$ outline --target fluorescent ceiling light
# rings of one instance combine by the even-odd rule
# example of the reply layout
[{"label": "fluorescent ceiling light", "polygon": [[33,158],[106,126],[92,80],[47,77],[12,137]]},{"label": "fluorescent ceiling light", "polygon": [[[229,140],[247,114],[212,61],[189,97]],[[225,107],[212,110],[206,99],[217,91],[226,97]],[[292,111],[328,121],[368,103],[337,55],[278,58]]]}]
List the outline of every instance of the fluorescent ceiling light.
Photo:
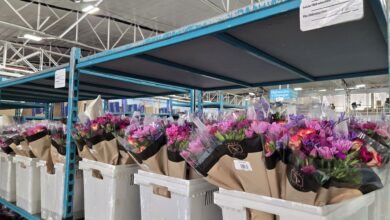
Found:
[{"label": "fluorescent ceiling light", "polygon": [[15,73],[8,72],[2,71],[0,71],[0,76],[5,76],[16,77],[20,77],[25,76],[23,74]]},{"label": "fluorescent ceiling light", "polygon": [[342,88],[336,88],[335,91],[344,91],[344,89]]},{"label": "fluorescent ceiling light", "polygon": [[251,96],[255,96],[255,93],[251,92],[247,93]]},{"label": "fluorescent ceiling light", "polygon": [[357,89],[354,87],[351,87],[347,89],[352,90]]},{"label": "fluorescent ceiling light", "polygon": [[355,88],[365,88],[367,86],[364,84],[360,84],[355,86],[357,87]]},{"label": "fluorescent ceiling light", "polygon": [[322,89],[317,91],[321,92],[326,92],[328,90],[324,89]]},{"label": "fluorescent ceiling light", "polygon": [[92,5],[89,5],[82,9],[82,12],[87,12],[85,13],[91,14],[95,13],[100,10],[99,8]]},{"label": "fluorescent ceiling light", "polygon": [[302,91],[304,89],[300,88],[294,88],[295,91]]},{"label": "fluorescent ceiling light", "polygon": [[30,40],[37,41],[41,41],[42,39],[43,38],[35,35],[29,34],[24,34],[24,36],[23,37]]}]

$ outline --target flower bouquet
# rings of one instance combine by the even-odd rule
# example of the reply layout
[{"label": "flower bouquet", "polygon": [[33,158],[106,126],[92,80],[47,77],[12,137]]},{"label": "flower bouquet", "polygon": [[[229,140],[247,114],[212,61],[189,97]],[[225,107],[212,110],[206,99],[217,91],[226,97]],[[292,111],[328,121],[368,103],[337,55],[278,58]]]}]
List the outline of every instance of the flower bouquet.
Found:
[{"label": "flower bouquet", "polygon": [[88,120],[84,123],[76,124],[75,128],[75,132],[73,136],[78,146],[79,154],[82,158],[84,158],[96,161],[113,165],[117,165],[119,158],[119,153],[117,140],[114,135],[115,129],[116,129],[115,124],[113,121],[113,115],[109,113],[96,118],[92,120]]},{"label": "flower bouquet", "polygon": [[311,120],[302,118],[300,121],[294,121],[300,126],[294,126],[290,127],[290,137],[288,145],[293,150],[293,156],[290,164],[287,168],[287,172],[286,193],[283,198],[289,200],[307,204],[320,206],[337,203],[347,199],[356,197],[380,188],[383,186],[378,176],[368,167],[368,163],[373,163],[372,158],[362,140],[352,133],[345,131],[339,132],[343,129],[338,128],[344,121],[341,117],[338,121],[328,120]]},{"label": "flower bouquet", "polygon": [[134,124],[130,125],[126,132],[126,136],[125,141],[121,143],[130,154],[133,158],[143,169],[160,174],[166,175],[167,165],[167,154],[163,147],[166,143],[166,137],[164,134],[164,125],[162,119],[156,118],[146,117],[142,123]]},{"label": "flower bouquet", "polygon": [[167,175],[170,176],[183,179],[191,179],[195,177],[194,173],[189,170],[188,169],[187,164],[184,159],[180,154],[181,151],[187,148],[189,143],[191,134],[193,130],[193,125],[190,123],[180,118],[179,120],[168,125],[166,129],[167,145],[167,154],[168,160],[167,167]]},{"label": "flower bouquet", "polygon": [[48,161],[50,154],[50,138],[49,133],[46,126],[47,121],[35,122],[34,121],[23,124],[22,129],[22,136],[25,141],[21,141],[20,144],[16,148],[20,149],[20,155],[30,157],[35,157],[41,160]]},{"label": "flower bouquet", "polygon": [[131,122],[130,118],[123,116],[112,116],[111,120],[113,128],[113,134],[117,140],[119,154],[118,165],[132,164],[134,161],[130,155],[121,143],[122,143],[126,135],[125,133],[127,128],[130,124]]},{"label": "flower bouquet", "polygon": [[66,136],[65,129],[66,129],[64,124],[57,122],[52,122],[48,124],[48,129],[50,134],[51,140],[51,145],[50,152],[53,164],[58,163],[65,163],[66,159]]},{"label": "flower bouquet", "polygon": [[1,132],[0,139],[0,145],[2,152],[6,153],[7,154],[13,154],[15,153],[13,149],[17,146],[14,142],[14,140],[19,134],[19,130],[13,126],[12,127],[8,127],[4,128]]},{"label": "flower bouquet", "polygon": [[[193,121],[198,128],[187,148],[180,153],[187,161],[191,165],[211,183],[225,189],[243,191],[260,195],[271,196],[265,167],[262,155],[263,151],[260,134],[265,130],[264,124],[257,121],[249,120],[246,113],[235,112],[223,120],[211,125],[205,126],[197,118]],[[255,219],[273,219],[273,216],[269,214],[252,210],[248,210],[248,215]]]}]

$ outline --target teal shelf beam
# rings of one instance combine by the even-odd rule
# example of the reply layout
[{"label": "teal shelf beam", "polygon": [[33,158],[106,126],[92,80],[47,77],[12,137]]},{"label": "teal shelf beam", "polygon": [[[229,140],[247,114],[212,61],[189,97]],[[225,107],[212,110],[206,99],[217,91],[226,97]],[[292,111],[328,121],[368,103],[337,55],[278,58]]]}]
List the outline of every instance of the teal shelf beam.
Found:
[{"label": "teal shelf beam", "polygon": [[0,198],[0,203],[6,207],[17,213],[24,218],[26,218],[28,220],[41,220],[41,218],[37,216],[33,215],[29,213],[23,209],[10,202],[9,202],[2,198]]}]

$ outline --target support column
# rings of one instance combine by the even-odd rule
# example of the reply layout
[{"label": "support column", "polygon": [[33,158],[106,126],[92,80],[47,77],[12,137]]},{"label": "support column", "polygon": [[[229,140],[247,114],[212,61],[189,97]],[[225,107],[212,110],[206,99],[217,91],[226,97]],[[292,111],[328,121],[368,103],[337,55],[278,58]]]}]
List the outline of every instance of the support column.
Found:
[{"label": "support column", "polygon": [[196,90],[197,100],[197,113],[201,113],[203,112],[203,108],[202,104],[203,100],[203,92],[199,90]]},{"label": "support column", "polygon": [[106,99],[104,99],[103,102],[103,110],[104,112],[108,112],[109,110],[109,101]]},{"label": "support column", "polygon": [[69,84],[68,97],[68,109],[67,126],[66,147],[65,177],[64,183],[63,220],[69,220],[73,219],[73,211],[72,213],[73,205],[74,190],[75,178],[75,173],[76,145],[71,135],[74,130],[74,126],[78,119],[78,111],[79,89],[79,72],[76,66],[80,58],[80,48],[72,48],[71,53],[71,57],[69,67],[69,78],[68,86]]},{"label": "support column", "polygon": [[190,90],[190,95],[189,93],[190,97],[190,113],[194,113],[196,109],[195,100],[195,90],[191,89],[193,90]]},{"label": "support column", "polygon": [[219,92],[219,112],[220,114],[223,110],[224,106],[224,96],[222,92],[220,90]]}]

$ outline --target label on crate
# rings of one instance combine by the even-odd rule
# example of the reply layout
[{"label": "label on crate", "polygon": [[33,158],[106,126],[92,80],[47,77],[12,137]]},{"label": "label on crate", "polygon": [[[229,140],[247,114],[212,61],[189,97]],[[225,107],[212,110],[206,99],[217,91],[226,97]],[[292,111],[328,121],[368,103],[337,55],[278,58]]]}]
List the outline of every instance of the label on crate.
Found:
[{"label": "label on crate", "polygon": [[307,31],[317,29],[324,27],[346,22],[356,20],[363,18],[364,14],[363,0],[302,0],[300,7],[300,27],[301,31]]},{"label": "label on crate", "polygon": [[248,161],[238,160],[234,160],[234,165],[236,170],[248,171],[252,171],[252,168],[249,162]]},{"label": "label on crate", "polygon": [[64,88],[66,85],[66,69],[61,69],[56,71],[55,72],[55,81],[54,88]]}]

